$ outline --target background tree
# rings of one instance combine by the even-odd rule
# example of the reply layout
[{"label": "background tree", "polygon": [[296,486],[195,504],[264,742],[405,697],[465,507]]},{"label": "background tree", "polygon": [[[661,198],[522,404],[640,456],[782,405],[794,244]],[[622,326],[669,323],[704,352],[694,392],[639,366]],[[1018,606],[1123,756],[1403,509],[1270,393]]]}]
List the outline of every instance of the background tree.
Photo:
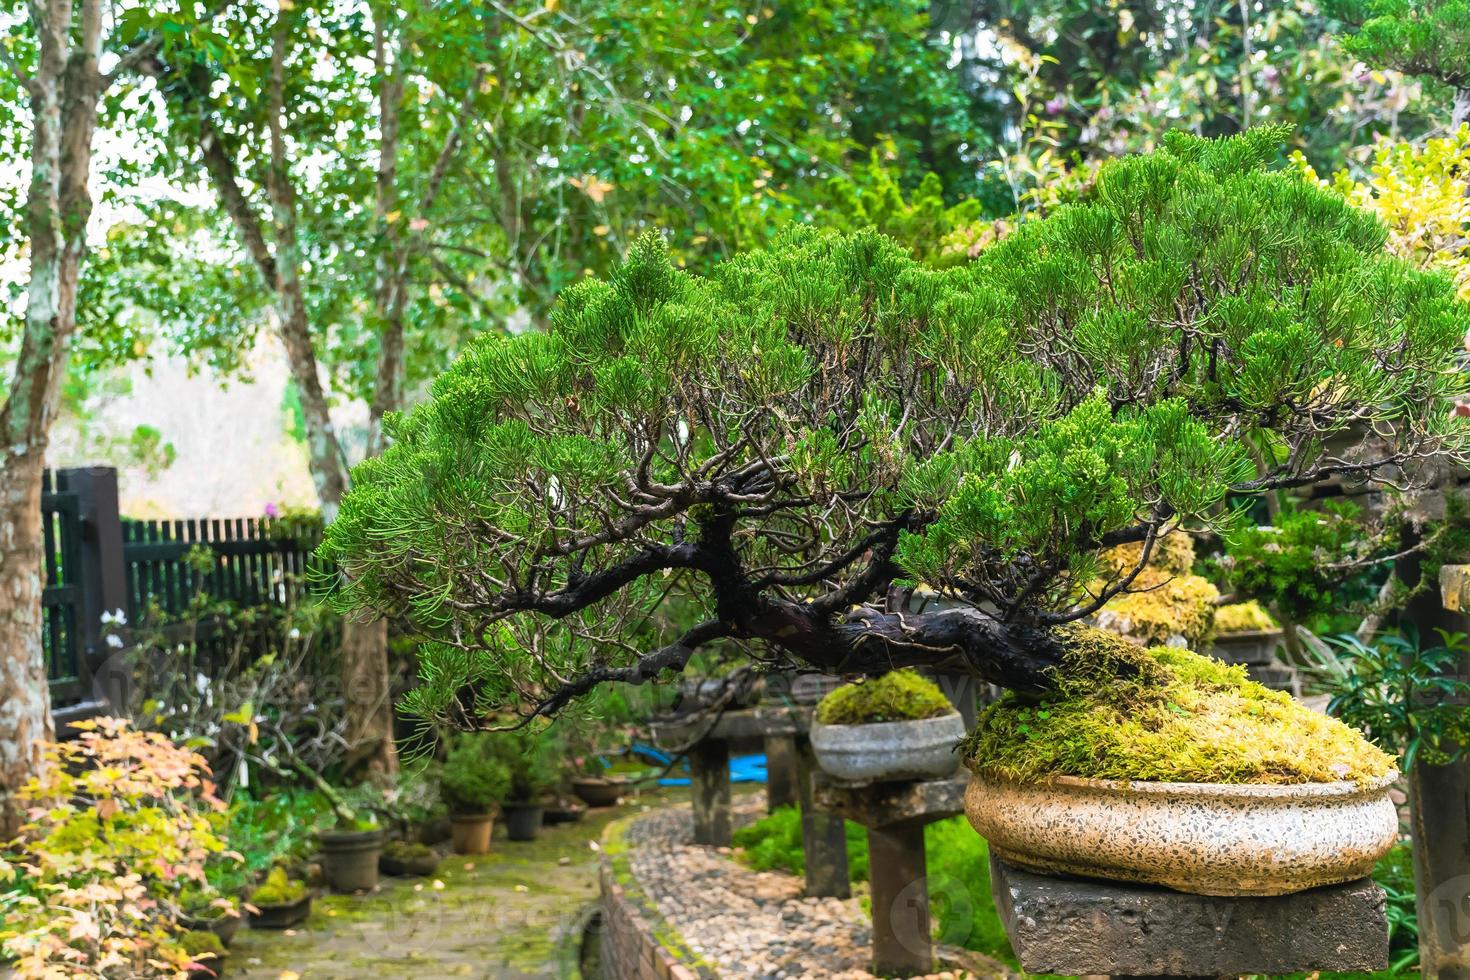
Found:
[{"label": "background tree", "polygon": [[0,39],[0,60],[6,70],[4,111],[10,114],[6,131],[29,134],[29,182],[24,192],[22,225],[29,269],[24,317],[11,376],[0,410],[0,837],[10,837],[19,822],[12,794],[42,766],[42,743],[52,735],[47,672],[42,645],[41,593],[44,585],[40,496],[45,455],[77,318],[78,289],[93,203],[90,181],[94,140],[104,97],[155,46],[134,49],[103,66],[103,53],[111,37],[108,7],[98,0],[34,0],[17,30]]},{"label": "background tree", "polygon": [[1370,64],[1429,79],[1449,90],[1451,131],[1470,120],[1470,4],[1462,0],[1339,0],[1339,12],[1358,27],[1342,40],[1346,50]]},{"label": "background tree", "polygon": [[[1307,485],[1329,476],[1371,480],[1426,456],[1463,456],[1467,430],[1450,411],[1466,314],[1448,283],[1385,255],[1383,226],[1295,173],[1264,170],[1285,134],[1268,128],[1217,143],[1175,134],[1166,151],[1105,164],[1087,202],[1026,225],[963,268],[929,271],[876,233],[839,237],[797,230],[698,279],[671,268],[661,238],[645,236],[609,281],[586,280],[564,293],[547,335],[479,339],[435,385],[433,400],[390,424],[394,445],[361,466],[322,552],[342,567],[342,603],[404,617],[440,642],[424,652],[420,708],[463,725],[481,725],[493,711],[553,712],[602,681],[646,682],[715,642],[743,643],[760,659],[791,657],[823,669],[857,673],[910,664],[960,666],[1022,691],[1044,688],[1076,643],[1070,625],[1128,589],[1160,535],[1182,524],[1218,528],[1225,497]],[[672,588],[705,619],[649,651],[623,639]],[[968,605],[951,611],[901,615],[903,589],[921,581]],[[1097,547],[1141,541],[1136,567],[1106,574]],[[1359,427],[1392,426],[1393,445],[1340,447]],[[1248,443],[1274,462],[1261,476],[1249,461]]]}]

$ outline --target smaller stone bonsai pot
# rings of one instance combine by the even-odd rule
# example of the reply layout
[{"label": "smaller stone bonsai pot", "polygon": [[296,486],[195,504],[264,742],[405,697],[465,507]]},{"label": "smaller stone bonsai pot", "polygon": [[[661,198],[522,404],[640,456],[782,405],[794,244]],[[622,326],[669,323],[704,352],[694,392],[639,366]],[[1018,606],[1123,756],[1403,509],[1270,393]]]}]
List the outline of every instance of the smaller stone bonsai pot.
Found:
[{"label": "smaller stone bonsai pot", "polygon": [[597,808],[611,807],[617,805],[626,787],[624,780],[615,777],[585,776],[575,778],[572,782],[572,789],[576,796],[590,807]]},{"label": "smaller stone bonsai pot", "polygon": [[439,855],[425,844],[400,841],[392,841],[385,846],[379,860],[379,869],[382,874],[398,877],[423,877],[433,875],[439,866]]},{"label": "smaller stone bonsai pot", "polygon": [[1276,663],[1276,648],[1282,644],[1284,634],[1278,623],[1258,602],[1251,601],[1223,606],[1216,610],[1215,621],[1216,635],[1210,652],[1213,657],[1226,663],[1259,667]]},{"label": "smaller stone bonsai pot", "polygon": [[966,731],[961,716],[933,683],[911,671],[894,671],[879,679],[844,686],[829,694],[819,705],[808,735],[819,766],[827,773],[843,781],[862,782],[937,779],[953,775],[960,761],[956,750]]},{"label": "smaller stone bonsai pot", "polygon": [[370,892],[378,883],[378,866],[383,843],[383,832],[375,827],[369,829],[350,827],[321,832],[319,836],[325,877],[332,890],[341,893]]},{"label": "smaller stone bonsai pot", "polygon": [[311,895],[304,882],[288,877],[284,868],[276,867],[271,870],[263,883],[253,890],[248,900],[251,927],[261,929],[284,929],[292,927],[303,921],[310,915]]}]

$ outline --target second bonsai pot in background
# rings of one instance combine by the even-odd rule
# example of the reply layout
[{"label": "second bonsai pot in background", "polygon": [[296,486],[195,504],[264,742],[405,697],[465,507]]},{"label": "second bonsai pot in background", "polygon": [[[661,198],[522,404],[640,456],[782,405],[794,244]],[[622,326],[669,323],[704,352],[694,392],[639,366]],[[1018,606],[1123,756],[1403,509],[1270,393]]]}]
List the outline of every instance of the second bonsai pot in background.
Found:
[{"label": "second bonsai pot in background", "polygon": [[493,814],[457,814],[451,815],[451,840],[454,851],[459,854],[485,854],[490,852],[493,826]]},{"label": "second bonsai pot in background", "polygon": [[377,886],[383,835],[379,829],[365,830],[338,830],[321,832],[320,837],[325,877],[333,891],[346,893],[371,890]]},{"label": "second bonsai pot in background", "polygon": [[542,822],[543,807],[537,804],[527,803],[507,803],[502,806],[508,840],[516,841],[530,841],[536,838]]}]

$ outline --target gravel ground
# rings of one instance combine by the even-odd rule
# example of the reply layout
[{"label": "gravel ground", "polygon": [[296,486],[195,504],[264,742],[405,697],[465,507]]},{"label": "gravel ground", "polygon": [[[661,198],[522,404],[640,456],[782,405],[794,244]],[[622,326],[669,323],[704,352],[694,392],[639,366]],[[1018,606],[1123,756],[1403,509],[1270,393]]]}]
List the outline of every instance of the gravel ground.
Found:
[{"label": "gravel ground", "polygon": [[[802,880],[783,873],[754,871],[739,864],[728,849],[692,845],[692,814],[688,806],[664,807],[634,821],[626,833],[631,870],[642,890],[657,906],[666,923],[682,936],[688,947],[715,967],[721,977],[742,980],[876,980],[868,968],[872,926],[858,899],[802,898]],[[765,811],[761,797],[735,802],[737,823],[752,820]],[[928,975],[935,980],[955,980],[972,975],[966,972],[944,972]]]}]

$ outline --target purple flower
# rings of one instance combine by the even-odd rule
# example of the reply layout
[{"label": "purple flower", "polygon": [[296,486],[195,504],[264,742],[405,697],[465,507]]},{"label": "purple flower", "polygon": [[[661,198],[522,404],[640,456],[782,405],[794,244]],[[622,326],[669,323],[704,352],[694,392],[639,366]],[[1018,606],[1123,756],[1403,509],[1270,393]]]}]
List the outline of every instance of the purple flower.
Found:
[{"label": "purple flower", "polygon": [[1280,77],[1280,72],[1275,66],[1266,66],[1262,72],[1262,77],[1267,84],[1273,84],[1277,82]]},{"label": "purple flower", "polygon": [[280,511],[278,507],[275,503],[267,503],[264,510],[265,516],[272,519],[280,517]]},{"label": "purple flower", "polygon": [[1066,98],[1060,95],[1056,95],[1045,103],[1045,110],[1050,115],[1055,116],[1061,113],[1066,106]]}]

